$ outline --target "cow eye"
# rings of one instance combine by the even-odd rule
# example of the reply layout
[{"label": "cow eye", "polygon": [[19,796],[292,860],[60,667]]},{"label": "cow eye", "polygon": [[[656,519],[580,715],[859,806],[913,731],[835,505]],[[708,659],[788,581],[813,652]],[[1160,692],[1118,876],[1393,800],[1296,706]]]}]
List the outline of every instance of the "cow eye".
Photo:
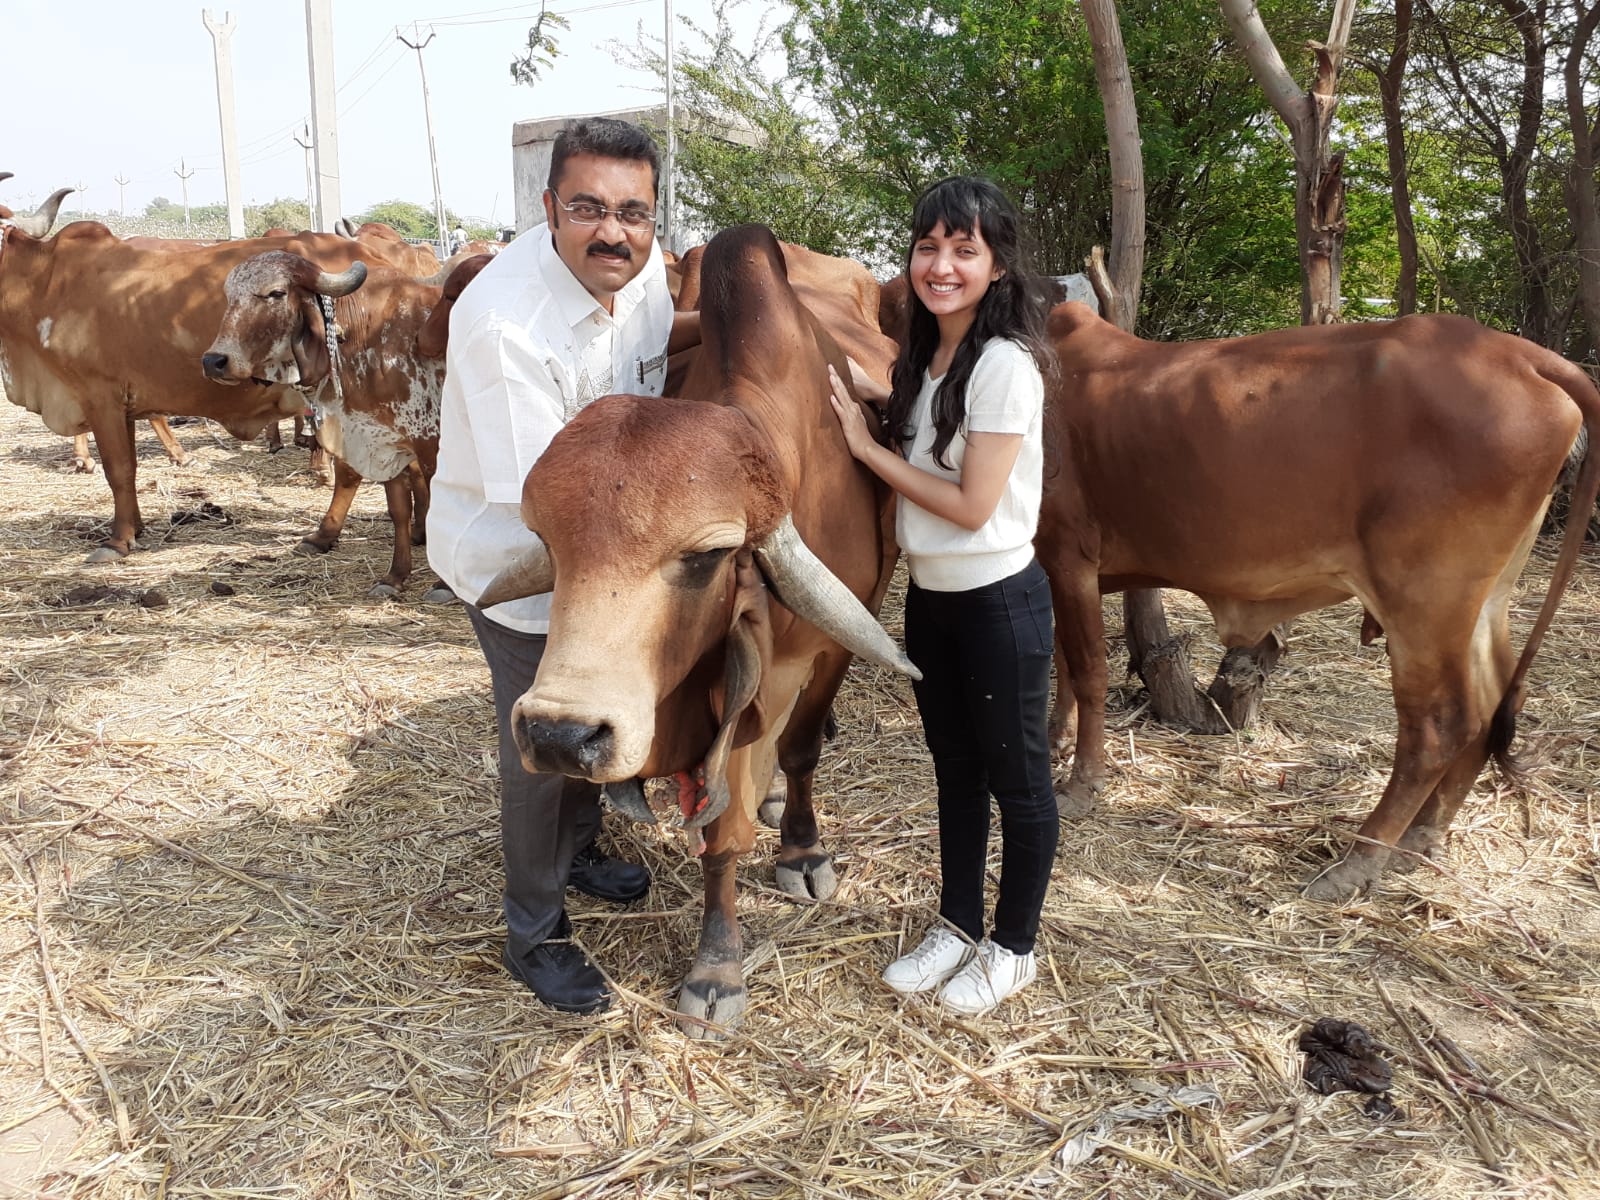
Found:
[{"label": "cow eye", "polygon": [[264,298],[271,300],[279,300],[285,298],[287,294],[286,289],[275,289],[268,292]]},{"label": "cow eye", "polygon": [[682,569],[681,581],[684,586],[703,587],[708,585],[720,566],[732,552],[733,547],[726,547],[697,552],[685,553],[680,557],[680,565]]}]

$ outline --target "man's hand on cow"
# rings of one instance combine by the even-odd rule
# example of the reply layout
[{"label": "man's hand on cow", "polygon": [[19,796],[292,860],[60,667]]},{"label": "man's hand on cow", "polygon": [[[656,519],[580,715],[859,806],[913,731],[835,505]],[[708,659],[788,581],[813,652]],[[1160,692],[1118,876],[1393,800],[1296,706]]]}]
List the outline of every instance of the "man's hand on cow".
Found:
[{"label": "man's hand on cow", "polygon": [[878,443],[868,426],[860,406],[848,390],[832,365],[828,367],[830,387],[830,401],[840,423],[848,447],[852,455],[859,459]]}]

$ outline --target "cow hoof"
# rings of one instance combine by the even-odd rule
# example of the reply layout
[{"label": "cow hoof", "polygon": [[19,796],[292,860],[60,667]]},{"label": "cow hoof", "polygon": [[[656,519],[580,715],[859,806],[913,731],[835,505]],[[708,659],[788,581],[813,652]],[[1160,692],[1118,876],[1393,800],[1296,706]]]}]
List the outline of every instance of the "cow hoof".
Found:
[{"label": "cow hoof", "polygon": [[1063,788],[1055,793],[1059,817],[1069,819],[1079,819],[1086,816],[1093,810],[1104,787],[1084,782],[1075,777],[1068,780]]},{"label": "cow hoof", "polygon": [[1370,890],[1376,881],[1378,871],[1365,861],[1346,858],[1327,868],[1309,881],[1303,890],[1305,895],[1310,899],[1333,904],[1345,903]]},{"label": "cow hoof", "polygon": [[81,460],[75,460],[74,469],[74,473],[81,474],[94,474],[96,469],[95,464],[91,462],[79,459]]},{"label": "cow hoof", "polygon": [[85,560],[86,564],[94,565],[120,561],[126,555],[112,546],[100,546],[89,553]]},{"label": "cow hoof", "polygon": [[759,804],[757,815],[761,822],[767,827],[776,829],[780,827],[786,800],[782,797],[775,797],[769,796]]},{"label": "cow hoof", "polygon": [[400,595],[400,589],[394,585],[384,581],[380,581],[371,588],[367,594],[369,599],[386,600],[397,600]]},{"label": "cow hoof", "polygon": [[[723,1040],[726,1030],[737,1025],[747,1006],[746,990],[736,974],[730,981],[717,973],[705,978],[697,978],[692,975],[683,982],[676,1011],[692,1020],[679,1021],[679,1027],[687,1037],[702,1040]],[[737,964],[732,965],[732,972],[738,972]],[[723,1026],[720,1030],[712,1026]]]},{"label": "cow hoof", "polygon": [[426,592],[422,598],[424,603],[439,605],[445,605],[460,602],[458,598],[451,588],[442,584],[438,584]]},{"label": "cow hoof", "polygon": [[1392,855],[1388,867],[1389,872],[1404,874],[1416,870],[1424,859],[1434,862],[1442,862],[1445,856],[1444,837],[1443,831],[1430,827],[1412,827],[1397,842],[1397,850],[1408,852]]},{"label": "cow hoof", "polygon": [[332,549],[332,545],[322,545],[308,538],[299,542],[292,552],[297,556],[312,556],[326,554]]},{"label": "cow hoof", "polygon": [[821,850],[790,861],[778,863],[776,867],[776,882],[779,889],[786,894],[801,900],[827,900],[836,893],[838,880],[829,855]]}]

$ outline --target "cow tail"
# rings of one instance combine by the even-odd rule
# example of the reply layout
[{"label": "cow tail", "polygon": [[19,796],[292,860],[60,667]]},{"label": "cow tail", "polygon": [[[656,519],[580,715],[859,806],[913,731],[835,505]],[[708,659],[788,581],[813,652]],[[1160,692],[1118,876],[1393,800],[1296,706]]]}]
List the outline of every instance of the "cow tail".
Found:
[{"label": "cow tail", "polygon": [[1573,487],[1562,546],[1542,606],[1503,697],[1491,721],[1487,748],[1508,778],[1516,779],[1521,775],[1516,758],[1509,751],[1516,732],[1516,719],[1525,698],[1525,677],[1574,572],[1582,548],[1590,517],[1600,496],[1600,392],[1585,372],[1563,359],[1556,358],[1557,369],[1540,372],[1564,389],[1583,413],[1583,427],[1573,451],[1583,455]]}]

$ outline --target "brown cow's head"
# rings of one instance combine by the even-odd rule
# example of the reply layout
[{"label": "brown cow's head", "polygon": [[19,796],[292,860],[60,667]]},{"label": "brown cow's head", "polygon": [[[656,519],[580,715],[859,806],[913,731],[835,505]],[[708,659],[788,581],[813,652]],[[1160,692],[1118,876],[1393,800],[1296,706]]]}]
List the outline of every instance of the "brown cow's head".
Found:
[{"label": "brown cow's head", "polygon": [[262,387],[283,383],[308,392],[326,379],[329,368],[325,324],[318,297],[341,297],[358,289],[366,278],[366,266],[358,260],[345,272],[331,275],[309,260],[287,251],[270,251],[241,262],[230,271],[225,282],[226,309],[216,338],[201,360],[205,376],[226,385],[251,381]]},{"label": "brown cow's head", "polygon": [[432,358],[442,357],[447,349],[449,329],[449,318],[454,304],[469,283],[492,261],[493,255],[485,253],[465,258],[450,269],[444,282],[440,299],[418,332],[417,349],[419,355]]},{"label": "brown cow's head", "polygon": [[759,711],[759,684],[772,652],[769,595],[858,654],[915,673],[865,607],[803,546],[788,515],[789,503],[764,436],[741,410],[705,402],[611,395],[590,405],[557,434],[526,480],[521,515],[544,543],[502,572],[479,599],[481,606],[553,590],[549,642],[538,676],[513,709],[513,731],[528,769],[609,782],[672,774],[706,765],[708,799],[683,822],[695,828],[719,816],[729,797],[720,770],[730,749],[758,737],[770,715]]}]

